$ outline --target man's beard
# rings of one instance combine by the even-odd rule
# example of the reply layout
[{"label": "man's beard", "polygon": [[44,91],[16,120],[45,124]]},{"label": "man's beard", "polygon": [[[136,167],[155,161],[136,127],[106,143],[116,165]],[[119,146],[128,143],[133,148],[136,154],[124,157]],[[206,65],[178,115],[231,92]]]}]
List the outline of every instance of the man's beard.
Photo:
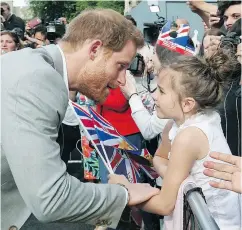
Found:
[{"label": "man's beard", "polygon": [[109,92],[108,93],[107,85],[109,81],[107,78],[105,68],[106,70],[106,62],[103,62],[98,65],[94,67],[87,64],[82,71],[80,71],[78,78],[78,91],[82,94],[93,100],[97,103],[101,103],[105,101],[107,97]]}]

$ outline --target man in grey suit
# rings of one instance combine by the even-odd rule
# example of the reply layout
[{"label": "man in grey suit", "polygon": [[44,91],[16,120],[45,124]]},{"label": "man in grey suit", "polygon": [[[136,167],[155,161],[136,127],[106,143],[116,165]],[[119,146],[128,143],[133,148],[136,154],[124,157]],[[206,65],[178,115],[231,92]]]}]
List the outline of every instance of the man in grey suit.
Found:
[{"label": "man in grey suit", "polygon": [[97,102],[103,102],[109,93],[109,89],[125,84],[125,72],[135,55],[137,48],[141,47],[144,42],[141,33],[127,20],[116,11],[99,9],[87,11],[78,16],[68,25],[68,29],[58,46],[52,45],[34,50],[29,48],[3,55],[1,59],[2,69],[2,114],[2,129],[1,148],[2,168],[1,172],[2,182],[1,186],[2,196],[2,229],[5,230],[14,225],[20,228],[32,212],[41,222],[83,222],[93,225],[107,226],[115,228],[126,205],[134,205],[145,202],[159,191],[144,184],[131,184],[126,188],[120,185],[97,185],[90,183],[84,184],[67,173],[65,164],[60,157],[60,148],[56,141],[58,130],[63,119],[68,105],[68,90],[78,91]]}]

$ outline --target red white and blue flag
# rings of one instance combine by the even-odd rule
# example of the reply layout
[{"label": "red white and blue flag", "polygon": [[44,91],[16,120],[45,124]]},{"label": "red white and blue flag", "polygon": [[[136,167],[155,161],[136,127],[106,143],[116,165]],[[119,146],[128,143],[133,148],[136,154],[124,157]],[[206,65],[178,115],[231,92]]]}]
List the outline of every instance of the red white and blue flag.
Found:
[{"label": "red white and blue flag", "polygon": [[98,136],[101,142],[102,142],[104,146],[111,146],[115,148],[119,148],[119,149],[136,151],[138,150],[137,147],[130,143],[125,137],[121,136],[115,128],[106,120],[99,114],[90,107],[88,107],[92,119]]},{"label": "red white and blue flag", "polygon": [[[137,148],[128,142],[120,145],[120,141],[124,142],[128,141],[118,133],[115,128],[100,115],[96,113],[93,109],[89,108],[89,111],[94,115],[93,117],[80,106],[76,102],[71,102],[71,106],[72,105],[78,119],[85,127],[87,131],[99,150],[105,160],[106,158],[100,145],[100,141],[102,141],[112,168],[115,173],[125,175],[131,182],[135,183],[139,182],[140,178],[139,170],[141,170],[149,176],[150,174],[155,175],[151,168],[147,164],[148,159],[150,159],[150,155],[147,149],[137,150]],[[135,150],[127,151],[127,155],[125,152],[126,149],[133,149]],[[104,137],[105,138],[109,138],[112,140],[105,141]],[[129,153],[134,154],[131,158]],[[125,148],[121,149],[121,147],[127,147]]]},{"label": "red white and blue flag", "polygon": [[99,139],[95,128],[94,125],[93,121],[90,115],[80,106],[76,103],[75,102],[71,102],[71,103],[73,107],[77,117],[79,121],[80,122],[81,122],[86,129],[90,136],[96,145],[100,144],[100,140]]},{"label": "red white and blue flag", "polygon": [[[125,151],[115,148],[109,146],[105,146],[105,150],[109,160],[114,173],[116,174],[123,175],[132,183],[140,183],[141,181],[140,169],[136,167],[137,166],[133,164],[131,160],[125,153]],[[99,145],[98,147],[99,151],[103,154],[103,151],[101,147]]]}]

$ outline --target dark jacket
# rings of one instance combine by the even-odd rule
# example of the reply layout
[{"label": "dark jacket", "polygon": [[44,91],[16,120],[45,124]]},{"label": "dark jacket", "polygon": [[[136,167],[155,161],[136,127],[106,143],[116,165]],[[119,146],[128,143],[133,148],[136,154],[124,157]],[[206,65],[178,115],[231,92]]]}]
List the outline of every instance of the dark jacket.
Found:
[{"label": "dark jacket", "polygon": [[19,17],[18,17],[14,14],[12,14],[8,20],[7,20],[3,23],[5,31],[6,30],[13,30],[15,28],[19,28],[23,31],[23,35],[24,35],[25,29],[25,24],[23,20]]},{"label": "dark jacket", "polygon": [[221,121],[223,131],[228,143],[231,150],[232,154],[237,156],[241,156],[241,86],[239,85],[240,75],[237,80],[233,82],[225,92],[225,96],[223,104],[222,104],[220,109]]}]

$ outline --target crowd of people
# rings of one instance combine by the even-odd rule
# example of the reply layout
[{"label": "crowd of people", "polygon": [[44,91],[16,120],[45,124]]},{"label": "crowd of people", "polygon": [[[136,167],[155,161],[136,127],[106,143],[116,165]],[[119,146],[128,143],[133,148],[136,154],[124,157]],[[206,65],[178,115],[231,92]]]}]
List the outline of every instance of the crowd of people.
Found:
[{"label": "crowd of people", "polygon": [[[130,229],[161,230],[160,222],[162,218],[165,230],[172,230],[171,221],[176,221],[173,212],[177,205],[180,188],[186,179],[192,180],[202,191],[209,211],[220,229],[241,229],[241,195],[242,191],[241,148],[241,1],[219,1],[217,5],[200,1],[188,0],[187,5],[204,24],[204,35],[200,44],[188,35],[187,44],[177,44],[187,52],[182,53],[165,45],[162,29],[155,45],[147,43],[134,18],[129,15],[124,16],[110,9],[84,10],[68,23],[65,18],[59,18],[59,23],[66,31],[62,34],[49,32],[48,27],[36,19],[26,23],[20,18],[11,13],[8,3],[1,2],[1,41],[2,89],[1,138],[2,182],[1,186],[2,216],[2,229],[26,229],[33,215],[38,219],[31,228],[45,229],[46,222],[81,222],[96,226],[97,230],[110,228],[124,230]],[[80,102],[82,96],[101,115],[123,136],[138,149],[148,149],[153,158],[149,159],[160,178],[154,181],[142,174],[142,183],[132,183],[123,175],[109,174],[102,160],[97,155],[92,159],[98,166],[98,172],[93,181],[87,181],[79,176],[74,176],[69,170],[71,156],[84,132],[68,101]],[[179,28],[190,25],[187,19],[180,18],[175,21],[167,24],[170,40],[176,46],[174,38],[179,37]],[[139,209],[143,220],[141,227],[131,218],[131,210],[134,206]],[[140,90],[136,81],[147,78],[149,83]],[[135,60],[139,63],[135,72],[131,67]],[[84,160],[79,153],[79,168]]]}]

